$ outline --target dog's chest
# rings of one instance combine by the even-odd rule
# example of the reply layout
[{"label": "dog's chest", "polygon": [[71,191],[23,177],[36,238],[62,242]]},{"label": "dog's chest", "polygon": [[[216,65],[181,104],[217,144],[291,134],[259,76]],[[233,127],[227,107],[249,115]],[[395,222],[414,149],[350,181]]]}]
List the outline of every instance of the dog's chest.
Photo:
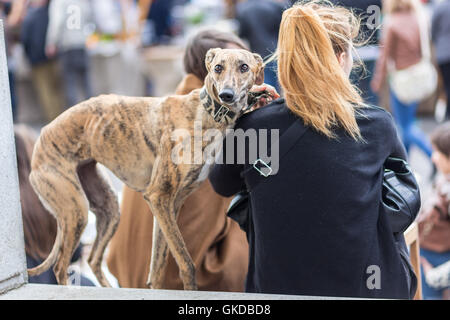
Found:
[{"label": "dog's chest", "polygon": [[[224,141],[226,130],[233,127],[234,124],[223,125],[218,123],[213,120],[210,114],[208,114],[202,106],[196,110],[196,113],[194,125],[194,154],[193,158],[200,161],[195,161],[197,164],[202,163],[202,165],[198,176],[196,182],[201,182],[207,179],[210,171],[212,167],[221,154],[223,141]],[[201,146],[201,154],[198,153],[199,149],[195,148],[195,146]]]},{"label": "dog's chest", "polygon": [[216,137],[213,141],[206,145],[206,146],[203,150],[203,159],[204,161],[197,179],[197,182],[200,182],[206,180],[212,167],[217,160],[221,153],[222,145],[223,138]]}]

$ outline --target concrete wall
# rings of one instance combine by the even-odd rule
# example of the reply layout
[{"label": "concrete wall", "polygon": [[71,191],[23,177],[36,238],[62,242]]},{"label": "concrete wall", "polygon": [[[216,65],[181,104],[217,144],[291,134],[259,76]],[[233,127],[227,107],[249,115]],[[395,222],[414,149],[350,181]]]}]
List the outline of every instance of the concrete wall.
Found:
[{"label": "concrete wall", "polygon": [[17,171],[17,164],[14,139],[9,83],[7,68],[3,23],[0,19],[0,132],[0,293],[20,286],[27,281],[26,264],[20,200],[20,195]]}]

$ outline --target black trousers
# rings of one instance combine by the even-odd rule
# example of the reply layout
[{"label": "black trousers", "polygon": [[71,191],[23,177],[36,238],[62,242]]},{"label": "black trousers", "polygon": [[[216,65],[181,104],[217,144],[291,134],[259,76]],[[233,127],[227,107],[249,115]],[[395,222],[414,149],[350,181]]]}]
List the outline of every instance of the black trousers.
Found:
[{"label": "black trousers", "polygon": [[66,103],[66,108],[71,107],[78,103],[91,97],[92,96],[92,92],[89,74],[89,60],[85,49],[73,49],[62,52],[60,55],[64,83],[65,87]]},{"label": "black trousers", "polygon": [[448,63],[440,64],[439,67],[440,71],[442,75],[446,94],[447,98],[446,119],[450,119],[450,62],[446,62]]}]

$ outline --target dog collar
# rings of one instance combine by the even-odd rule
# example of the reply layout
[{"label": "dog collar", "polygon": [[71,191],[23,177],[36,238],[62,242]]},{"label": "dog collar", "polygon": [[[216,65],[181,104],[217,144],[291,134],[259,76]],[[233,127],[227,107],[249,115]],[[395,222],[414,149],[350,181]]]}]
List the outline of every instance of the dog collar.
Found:
[{"label": "dog collar", "polygon": [[200,99],[205,109],[213,118],[215,122],[219,123],[223,121],[227,124],[230,124],[236,116],[236,113],[227,106],[221,104],[211,97],[204,86],[200,93]]}]

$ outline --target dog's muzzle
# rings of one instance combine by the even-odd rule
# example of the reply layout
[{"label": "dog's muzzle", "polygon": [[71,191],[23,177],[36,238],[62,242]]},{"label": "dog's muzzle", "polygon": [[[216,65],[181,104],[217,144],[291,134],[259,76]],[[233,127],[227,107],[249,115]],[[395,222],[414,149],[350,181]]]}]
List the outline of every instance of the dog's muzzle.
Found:
[{"label": "dog's muzzle", "polygon": [[235,99],[235,95],[233,90],[228,88],[225,88],[218,94],[219,98],[225,103],[232,103]]}]

